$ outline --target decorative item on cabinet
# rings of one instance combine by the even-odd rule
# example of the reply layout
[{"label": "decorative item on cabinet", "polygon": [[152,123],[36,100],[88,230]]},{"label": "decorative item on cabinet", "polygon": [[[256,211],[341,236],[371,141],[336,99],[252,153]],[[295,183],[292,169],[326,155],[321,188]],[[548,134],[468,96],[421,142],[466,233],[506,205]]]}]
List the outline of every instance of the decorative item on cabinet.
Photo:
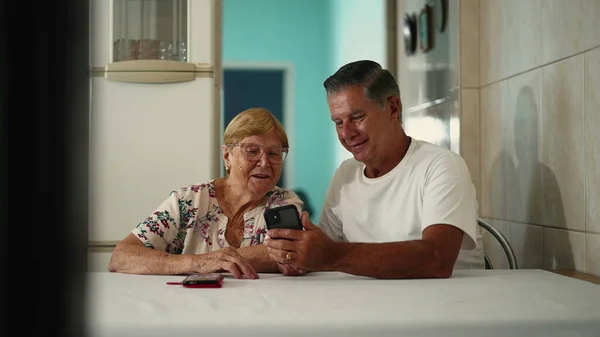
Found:
[{"label": "decorative item on cabinet", "polygon": [[433,17],[432,18],[433,11],[431,5],[425,5],[420,12],[418,18],[418,24],[419,46],[421,51],[426,52],[433,48],[434,42],[434,30],[432,29],[433,25],[432,23]]},{"label": "decorative item on cabinet", "polygon": [[406,13],[404,19],[403,29],[403,33],[405,52],[409,56],[414,54],[416,50],[418,34],[417,32],[417,28],[416,15]]}]

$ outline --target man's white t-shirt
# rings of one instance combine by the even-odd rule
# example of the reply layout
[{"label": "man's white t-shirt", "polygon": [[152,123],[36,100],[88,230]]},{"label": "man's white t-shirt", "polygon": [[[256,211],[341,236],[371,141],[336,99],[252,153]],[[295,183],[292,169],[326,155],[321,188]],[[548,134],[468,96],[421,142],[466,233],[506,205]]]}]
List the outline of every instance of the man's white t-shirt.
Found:
[{"label": "man's white t-shirt", "polygon": [[484,262],[480,231],[477,224],[477,205],[475,191],[468,169],[462,157],[451,151],[423,141],[413,139],[405,156],[395,168],[381,177],[368,178],[364,175],[365,165],[353,158],[345,160],[336,171],[328,190],[319,225],[332,239],[340,241],[373,243],[414,240],[421,239],[423,230],[431,225],[446,224],[454,226],[462,230],[464,234],[460,253],[454,269],[484,269]]}]

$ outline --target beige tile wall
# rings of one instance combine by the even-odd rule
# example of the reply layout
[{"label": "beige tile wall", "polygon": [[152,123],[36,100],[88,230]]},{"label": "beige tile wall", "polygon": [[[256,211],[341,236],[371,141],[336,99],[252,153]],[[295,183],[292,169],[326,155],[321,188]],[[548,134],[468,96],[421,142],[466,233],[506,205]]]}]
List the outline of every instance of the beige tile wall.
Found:
[{"label": "beige tile wall", "polygon": [[[460,152],[466,161],[477,189],[480,216],[495,224],[512,244],[522,268],[574,269],[600,276],[600,33],[600,0],[452,0],[458,7],[458,39],[452,37],[450,54],[454,55],[454,46],[458,44],[458,60],[450,63],[458,68],[453,72],[460,91],[459,101],[461,122]],[[507,267],[507,262],[498,244],[490,236],[484,236],[484,243],[496,267]],[[417,104],[417,95],[411,89],[419,86],[413,77],[410,81],[400,82],[406,104]],[[407,63],[398,57],[397,72],[408,75]],[[398,14],[409,1],[397,0]],[[395,49],[403,51],[401,38]]]},{"label": "beige tile wall", "polygon": [[[463,90],[461,105],[463,115],[478,115],[474,111],[479,101],[479,126],[471,130],[463,130],[462,142],[474,138],[473,133],[479,133],[479,145],[464,145],[472,150],[479,148],[478,159],[469,154],[468,162],[478,161],[477,178],[481,216],[491,220],[508,238],[517,254],[521,268],[574,269],[600,276],[600,33],[600,0],[461,0],[461,82],[470,86],[468,91]],[[472,66],[474,46],[478,47],[479,68]],[[496,251],[494,258],[502,260],[503,255]],[[472,126],[463,121],[463,129]]]}]

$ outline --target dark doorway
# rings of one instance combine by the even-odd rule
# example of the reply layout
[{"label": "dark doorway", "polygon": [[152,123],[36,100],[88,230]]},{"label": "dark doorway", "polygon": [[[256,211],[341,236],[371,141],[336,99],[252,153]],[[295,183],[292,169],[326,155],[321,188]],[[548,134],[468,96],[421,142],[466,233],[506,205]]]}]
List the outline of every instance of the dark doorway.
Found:
[{"label": "dark doorway", "polygon": [[[285,127],[284,112],[284,89],[285,73],[283,69],[228,68],[224,67],[223,90],[223,106],[224,110],[223,117],[223,129],[239,113],[247,109],[254,107],[262,107],[268,109]],[[281,187],[285,187],[285,170],[284,170],[277,185]]]}]

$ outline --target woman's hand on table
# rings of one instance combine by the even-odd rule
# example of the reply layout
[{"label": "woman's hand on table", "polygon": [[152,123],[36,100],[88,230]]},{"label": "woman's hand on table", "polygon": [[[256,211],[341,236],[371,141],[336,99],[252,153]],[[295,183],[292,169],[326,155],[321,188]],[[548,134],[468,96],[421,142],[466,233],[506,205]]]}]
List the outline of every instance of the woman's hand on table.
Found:
[{"label": "woman's hand on table", "polygon": [[258,279],[259,277],[255,269],[249,261],[239,254],[234,247],[227,247],[222,249],[201,255],[195,255],[192,268],[195,272],[202,273],[222,272],[227,271],[231,273],[236,278],[240,279],[245,277],[251,279]]}]

